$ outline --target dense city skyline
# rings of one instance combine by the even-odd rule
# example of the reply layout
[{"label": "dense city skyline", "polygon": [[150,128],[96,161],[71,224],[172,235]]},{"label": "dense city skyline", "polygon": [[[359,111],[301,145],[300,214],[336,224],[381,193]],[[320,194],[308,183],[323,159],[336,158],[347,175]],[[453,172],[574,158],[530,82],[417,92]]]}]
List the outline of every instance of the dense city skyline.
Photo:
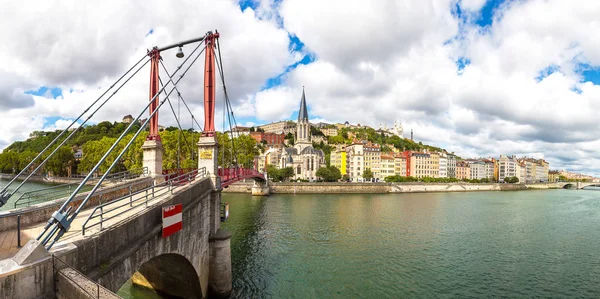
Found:
[{"label": "dense city skyline", "polygon": [[[109,2],[93,5],[73,1],[41,2],[24,8],[18,3],[8,3],[2,13],[0,32],[9,42],[0,47],[3,63],[0,67],[0,124],[3,128],[0,150],[17,140],[24,140],[31,131],[61,129],[127,68],[150,48],[202,35],[207,30],[219,29],[229,94],[238,119],[243,126],[293,118],[304,85],[312,121],[362,123],[376,128],[381,123],[402,122],[406,131],[414,129],[417,140],[472,157],[498,156],[503,153],[547,159],[555,169],[565,169],[600,176],[600,139],[595,132],[600,123],[596,118],[597,101],[600,97],[600,40],[593,34],[600,5],[592,1],[502,1],[494,0],[384,1],[365,5],[348,1],[250,1],[186,1],[175,6],[158,0],[154,5],[170,12],[164,15],[147,9],[148,4],[115,4]],[[148,72],[142,72],[93,121],[118,121],[125,114],[134,113],[147,102]],[[200,68],[179,87],[197,117],[202,115]],[[160,116],[161,125],[175,125],[174,117],[166,109]],[[177,62],[173,57],[164,57],[166,67],[173,68]],[[217,123],[221,122],[222,106],[217,105]],[[190,117],[182,117],[184,125],[191,126]]]}]

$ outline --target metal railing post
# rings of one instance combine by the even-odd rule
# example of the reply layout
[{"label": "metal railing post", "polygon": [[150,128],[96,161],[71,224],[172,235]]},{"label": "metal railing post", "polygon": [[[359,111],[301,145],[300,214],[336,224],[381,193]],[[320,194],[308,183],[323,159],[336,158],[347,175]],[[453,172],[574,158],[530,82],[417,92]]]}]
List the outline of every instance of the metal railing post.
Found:
[{"label": "metal railing post", "polygon": [[104,229],[103,228],[103,207],[104,206],[100,205],[100,230]]},{"label": "metal railing post", "polygon": [[133,198],[132,191],[132,187],[130,184],[129,188],[130,202],[130,207],[132,207],[132,196]]},{"label": "metal railing post", "polygon": [[18,248],[21,248],[21,217],[20,213],[17,217],[17,242]]}]

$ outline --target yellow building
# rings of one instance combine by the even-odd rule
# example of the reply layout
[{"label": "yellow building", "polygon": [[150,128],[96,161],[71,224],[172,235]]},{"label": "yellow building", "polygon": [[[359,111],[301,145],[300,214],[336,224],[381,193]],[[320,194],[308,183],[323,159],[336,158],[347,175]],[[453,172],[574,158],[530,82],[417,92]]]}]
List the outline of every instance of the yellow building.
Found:
[{"label": "yellow building", "polygon": [[406,159],[404,156],[400,155],[395,155],[394,159],[395,169],[394,175],[397,175],[406,177],[406,168],[407,166]]},{"label": "yellow building", "polygon": [[395,161],[394,157],[387,155],[381,155],[380,159],[379,170],[379,181],[384,181],[385,178],[389,176],[393,176],[396,174],[395,171],[396,167],[395,166]]},{"label": "yellow building", "polygon": [[440,167],[439,166],[440,154],[436,152],[429,152],[430,158],[429,171],[429,177],[436,178],[440,177],[439,176],[439,171]]},{"label": "yellow building", "polygon": [[347,166],[346,162],[347,158],[347,154],[345,149],[346,148],[342,149],[331,152],[330,161],[330,165],[334,166],[340,170],[341,175],[343,175],[347,174]]}]

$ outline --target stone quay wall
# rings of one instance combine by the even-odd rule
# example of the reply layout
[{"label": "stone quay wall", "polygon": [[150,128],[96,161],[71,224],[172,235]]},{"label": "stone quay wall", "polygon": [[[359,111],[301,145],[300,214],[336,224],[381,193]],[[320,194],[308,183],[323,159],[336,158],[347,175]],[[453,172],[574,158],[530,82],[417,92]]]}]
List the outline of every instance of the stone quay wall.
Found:
[{"label": "stone quay wall", "polygon": [[[523,184],[502,184],[498,183],[482,184],[460,183],[421,183],[417,182],[405,183],[345,183],[347,182],[317,183],[294,182],[286,183],[275,183],[269,182],[270,194],[311,194],[328,193],[332,194],[365,193],[407,193],[430,192],[459,192],[482,191],[506,191],[536,189],[552,189],[559,188],[554,184],[535,184],[535,186],[531,186]],[[225,193],[251,193],[252,182],[239,182],[230,185],[221,192]]]}]

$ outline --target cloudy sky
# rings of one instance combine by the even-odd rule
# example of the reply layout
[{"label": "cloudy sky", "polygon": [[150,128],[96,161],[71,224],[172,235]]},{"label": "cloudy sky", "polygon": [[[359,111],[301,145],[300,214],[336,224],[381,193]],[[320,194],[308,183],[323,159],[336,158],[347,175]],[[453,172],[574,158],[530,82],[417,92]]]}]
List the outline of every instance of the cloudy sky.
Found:
[{"label": "cloudy sky", "polygon": [[[301,92],[304,85],[311,119],[318,121],[361,123],[376,127],[381,123],[403,122],[406,138],[412,128],[416,140],[446,148],[464,157],[509,154],[542,157],[550,161],[552,168],[579,171],[600,176],[600,37],[600,0],[532,0],[528,1],[474,0],[386,0],[377,1],[323,0],[211,0],[123,2],[117,1],[88,2],[71,0],[45,1],[25,5],[17,1],[4,3],[0,12],[0,106],[0,150],[16,140],[26,139],[31,131],[64,128],[154,45],[161,46],[203,35],[208,30],[219,29],[226,83],[238,122],[249,126],[296,117]],[[137,115],[147,103],[149,70],[147,65],[91,119],[92,124],[104,120],[117,121],[127,114]],[[178,85],[182,95],[202,124],[202,58]],[[161,111],[159,123],[169,126],[175,124],[173,113],[166,105]],[[164,62],[172,72],[179,62],[171,51],[163,53]],[[221,128],[223,96],[217,93],[217,127]],[[183,126],[192,126],[190,115],[181,108]],[[194,47],[189,45],[183,48],[189,54]]]}]

